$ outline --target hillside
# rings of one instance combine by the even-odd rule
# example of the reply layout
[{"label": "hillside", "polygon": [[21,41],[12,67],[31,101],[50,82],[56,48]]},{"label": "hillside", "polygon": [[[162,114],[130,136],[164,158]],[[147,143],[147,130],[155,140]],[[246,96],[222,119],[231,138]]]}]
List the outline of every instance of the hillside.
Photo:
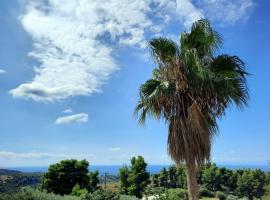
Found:
[{"label": "hillside", "polygon": [[42,174],[43,173],[26,173],[14,170],[2,169],[0,169],[0,192],[10,192],[17,191],[20,187],[25,186],[35,186],[39,184],[41,180]]}]

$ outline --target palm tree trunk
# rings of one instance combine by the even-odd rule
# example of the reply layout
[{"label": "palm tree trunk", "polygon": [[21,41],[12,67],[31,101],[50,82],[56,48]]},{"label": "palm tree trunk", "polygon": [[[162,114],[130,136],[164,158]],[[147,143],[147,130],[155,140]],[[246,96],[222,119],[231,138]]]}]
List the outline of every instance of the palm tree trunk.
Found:
[{"label": "palm tree trunk", "polygon": [[196,175],[196,167],[195,160],[193,159],[189,159],[186,164],[187,166],[187,184],[188,188],[189,200],[198,200],[198,187]]}]

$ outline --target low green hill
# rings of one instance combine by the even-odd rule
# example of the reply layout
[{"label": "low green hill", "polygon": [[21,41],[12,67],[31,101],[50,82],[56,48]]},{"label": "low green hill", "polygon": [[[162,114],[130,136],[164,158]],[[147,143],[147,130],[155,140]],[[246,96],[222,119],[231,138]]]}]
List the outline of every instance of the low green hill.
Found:
[{"label": "low green hill", "polygon": [[40,182],[43,174],[41,173],[26,173],[14,170],[2,169],[0,169],[0,193],[7,192],[11,192],[18,191],[19,188],[23,186],[33,186],[33,187],[37,186]]}]

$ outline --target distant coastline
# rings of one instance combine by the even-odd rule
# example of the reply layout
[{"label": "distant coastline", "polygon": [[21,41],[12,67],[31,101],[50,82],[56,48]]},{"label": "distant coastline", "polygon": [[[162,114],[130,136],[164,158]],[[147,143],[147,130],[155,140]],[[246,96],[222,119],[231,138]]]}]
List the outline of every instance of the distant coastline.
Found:
[{"label": "distant coastline", "polygon": [[[217,164],[218,167],[224,167],[232,170],[243,169],[260,169],[266,172],[270,172],[270,165],[264,164],[266,165],[255,165],[227,164]],[[117,175],[118,172],[120,167],[124,166],[122,165],[91,165],[89,170],[92,171],[98,170],[101,176],[102,175],[106,173],[113,175]],[[48,170],[48,166],[34,166],[14,167],[1,167],[0,165],[0,169],[4,169],[15,170],[23,172],[45,172]],[[169,165],[148,165],[147,170],[152,174],[160,172],[160,170],[164,167],[169,167]]]}]

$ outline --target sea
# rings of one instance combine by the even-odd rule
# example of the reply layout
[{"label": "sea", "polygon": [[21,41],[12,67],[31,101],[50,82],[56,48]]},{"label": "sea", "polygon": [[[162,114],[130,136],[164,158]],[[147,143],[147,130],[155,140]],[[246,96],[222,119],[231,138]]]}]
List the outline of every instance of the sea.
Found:
[{"label": "sea", "polygon": [[[117,175],[119,171],[119,167],[120,168],[124,165],[91,165],[89,168],[90,171],[94,171],[98,170],[100,175],[104,175],[105,173],[113,175]],[[217,164],[218,167],[225,167],[228,169],[234,170],[241,169],[260,169],[266,172],[270,172],[270,165],[244,165],[224,164]],[[27,167],[23,166],[25,167],[2,167],[6,169],[21,171],[22,172],[47,172],[48,168],[48,166],[31,166]],[[160,171],[163,167],[167,168],[170,166],[168,165],[148,165],[146,170],[152,174],[160,172]]]}]

